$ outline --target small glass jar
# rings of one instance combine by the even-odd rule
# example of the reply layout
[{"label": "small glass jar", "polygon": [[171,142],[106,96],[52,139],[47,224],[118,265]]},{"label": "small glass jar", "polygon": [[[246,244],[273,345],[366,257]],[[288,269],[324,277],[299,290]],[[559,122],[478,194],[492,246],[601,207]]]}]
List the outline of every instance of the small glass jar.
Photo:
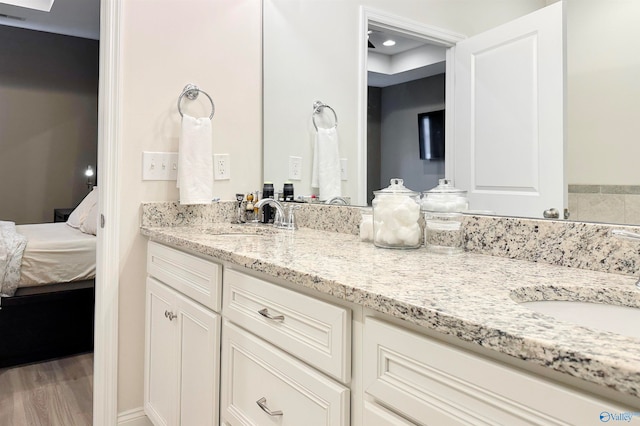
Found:
[{"label": "small glass jar", "polygon": [[421,246],[422,232],[420,225],[420,214],[419,193],[404,187],[402,179],[395,178],[390,180],[390,186],[374,192],[375,197],[372,202],[373,208],[373,239],[375,246],[384,248],[405,249],[417,248]]},{"label": "small glass jar", "polygon": [[440,179],[438,186],[428,191],[423,192],[423,197],[421,201],[421,209],[425,219],[424,238],[425,245],[428,251],[440,253],[451,254],[462,252],[464,247],[462,223],[463,219],[462,213],[468,209],[468,201],[465,191],[455,188],[450,180]]},{"label": "small glass jar", "polygon": [[369,242],[373,242],[373,211],[369,208],[362,208],[361,211],[361,221],[359,227],[359,233],[361,241]]}]

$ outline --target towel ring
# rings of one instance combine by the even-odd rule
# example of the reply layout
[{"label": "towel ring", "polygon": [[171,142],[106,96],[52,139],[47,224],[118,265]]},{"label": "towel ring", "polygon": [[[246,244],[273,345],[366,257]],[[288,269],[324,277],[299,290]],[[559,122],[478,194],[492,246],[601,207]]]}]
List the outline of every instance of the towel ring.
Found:
[{"label": "towel ring", "polygon": [[191,84],[187,84],[184,88],[181,94],[178,99],[177,103],[179,112],[181,117],[185,116],[182,111],[181,106],[182,99],[186,96],[190,100],[196,100],[199,94],[200,93],[204,94],[209,100],[211,104],[211,113],[209,117],[210,121],[213,117],[215,112],[215,106],[213,101],[211,97],[204,91],[200,89],[195,85]]},{"label": "towel ring", "polygon": [[316,115],[320,113],[322,109],[327,108],[333,113],[334,119],[334,126],[330,127],[331,128],[335,128],[338,124],[338,120],[337,115],[334,109],[328,105],[327,105],[320,101],[316,101],[313,105],[312,121],[316,131],[318,130],[318,126],[315,120]]}]

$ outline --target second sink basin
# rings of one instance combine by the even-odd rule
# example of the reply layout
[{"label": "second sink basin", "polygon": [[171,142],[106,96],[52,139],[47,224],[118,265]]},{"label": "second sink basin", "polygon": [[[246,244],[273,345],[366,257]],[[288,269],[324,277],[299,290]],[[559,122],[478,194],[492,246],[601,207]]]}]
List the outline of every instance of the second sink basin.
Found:
[{"label": "second sink basin", "polygon": [[557,319],[574,323],[579,325],[615,333],[640,339],[640,309],[631,307],[608,304],[573,301],[544,300],[542,301],[535,301],[519,302],[519,304],[537,312],[551,316]]}]

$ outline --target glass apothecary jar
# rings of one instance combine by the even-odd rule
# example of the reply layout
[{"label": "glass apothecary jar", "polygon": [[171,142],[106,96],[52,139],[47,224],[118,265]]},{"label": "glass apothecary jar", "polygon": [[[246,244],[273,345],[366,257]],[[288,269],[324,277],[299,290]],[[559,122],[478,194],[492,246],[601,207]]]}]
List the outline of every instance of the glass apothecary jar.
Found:
[{"label": "glass apothecary jar", "polygon": [[359,230],[360,240],[366,242],[373,242],[373,213],[371,208],[361,208],[361,221],[359,226]]},{"label": "glass apothecary jar", "polygon": [[375,246],[384,248],[405,249],[419,248],[421,244],[422,230],[420,224],[420,194],[405,187],[402,179],[395,178],[390,180],[390,186],[374,192],[375,197],[372,202],[373,208],[373,239]]},{"label": "glass apothecary jar", "polygon": [[451,180],[439,179],[439,185],[428,191],[423,192],[421,203],[421,209],[425,220],[424,237],[425,247],[432,252],[451,254],[462,252],[464,247],[463,234],[463,217],[462,213],[468,209],[468,202],[466,191],[455,188]]}]

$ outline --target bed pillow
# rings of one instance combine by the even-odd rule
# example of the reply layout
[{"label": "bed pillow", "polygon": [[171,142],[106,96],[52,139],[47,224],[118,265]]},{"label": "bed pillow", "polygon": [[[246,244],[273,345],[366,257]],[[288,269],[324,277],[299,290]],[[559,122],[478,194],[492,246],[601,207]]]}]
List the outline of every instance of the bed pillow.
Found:
[{"label": "bed pillow", "polygon": [[74,228],[80,228],[87,217],[89,212],[92,208],[97,202],[98,194],[98,190],[95,186],[92,191],[87,195],[68,217],[66,224]]},{"label": "bed pillow", "polygon": [[85,219],[79,228],[81,232],[88,234],[95,235],[97,234],[97,229],[98,207],[97,202],[89,211]]}]

